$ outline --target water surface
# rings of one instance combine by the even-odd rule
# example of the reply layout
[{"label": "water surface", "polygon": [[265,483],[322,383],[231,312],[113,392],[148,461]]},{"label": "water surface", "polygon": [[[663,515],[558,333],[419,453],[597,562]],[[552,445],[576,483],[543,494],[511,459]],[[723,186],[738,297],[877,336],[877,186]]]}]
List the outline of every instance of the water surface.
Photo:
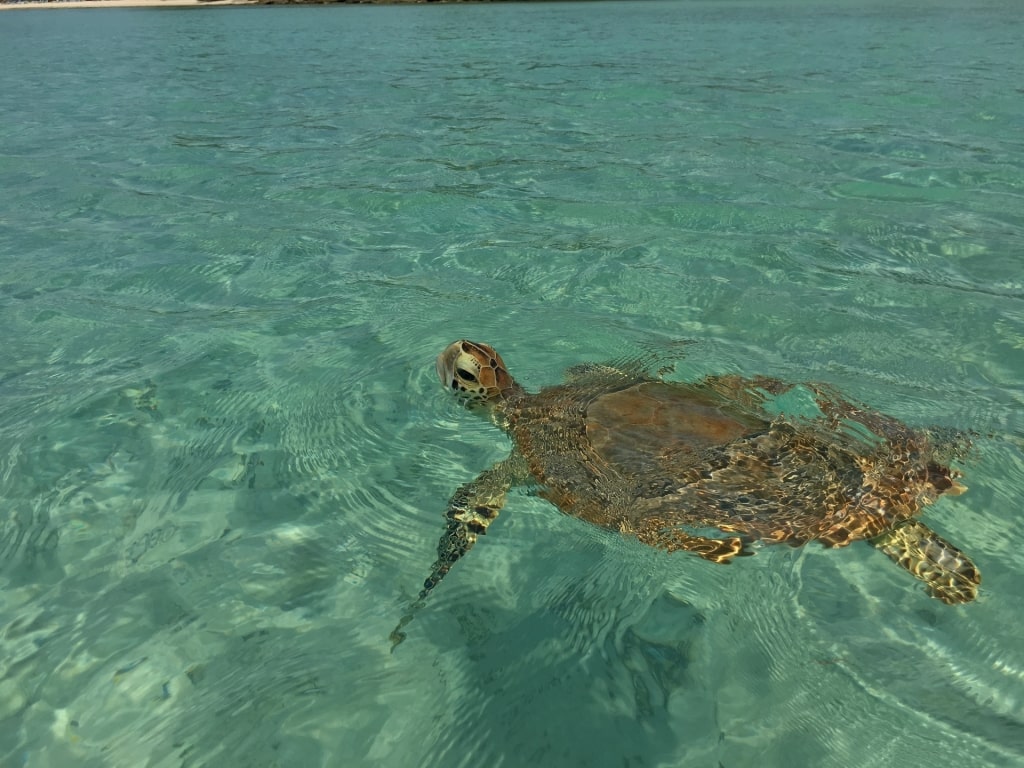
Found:
[{"label": "water surface", "polygon": [[[724,2],[10,12],[0,22],[0,504],[0,765],[37,767],[320,766],[1011,766],[1024,764],[1024,530],[1018,510],[1024,479],[1024,142],[1020,128],[1023,21],[1015,2]],[[926,519],[973,556],[985,576],[980,600],[962,608],[942,606],[873,549],[770,548],[727,568],[655,551],[563,516],[530,492],[516,493],[487,538],[449,574],[393,655],[387,637],[430,569],[448,495],[508,451],[503,435],[453,404],[433,377],[433,355],[461,335],[493,343],[528,388],[556,382],[566,366],[695,339],[674,378],[729,372],[826,381],[913,424],[976,430],[976,451],[964,467],[969,494],[940,500]]]}]

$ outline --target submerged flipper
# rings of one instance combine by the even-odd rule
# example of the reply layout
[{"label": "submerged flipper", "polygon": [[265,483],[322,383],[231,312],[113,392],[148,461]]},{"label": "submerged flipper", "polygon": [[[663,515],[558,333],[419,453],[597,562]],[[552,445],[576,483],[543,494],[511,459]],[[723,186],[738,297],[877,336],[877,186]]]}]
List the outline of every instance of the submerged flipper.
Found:
[{"label": "submerged flipper", "polygon": [[965,554],[917,520],[910,520],[896,528],[870,540],[872,544],[899,565],[926,584],[931,595],[948,604],[960,604],[970,602],[976,598],[981,576],[976,566]]},{"label": "submerged flipper", "polygon": [[672,527],[658,527],[662,521],[653,520],[653,525],[634,532],[642,543],[671,552],[682,550],[692,552],[709,561],[721,564],[728,564],[734,557],[754,554],[745,548],[745,541],[742,537],[712,538],[692,535]]},{"label": "submerged flipper", "polygon": [[424,605],[429,593],[438,585],[454,564],[472,548],[478,536],[486,534],[486,530],[496,518],[504,505],[508,491],[512,486],[525,480],[529,473],[525,461],[517,451],[510,457],[488,469],[471,482],[460,487],[449,501],[446,513],[446,530],[438,542],[437,559],[416,600],[391,633],[392,650],[405,639],[404,628]]}]

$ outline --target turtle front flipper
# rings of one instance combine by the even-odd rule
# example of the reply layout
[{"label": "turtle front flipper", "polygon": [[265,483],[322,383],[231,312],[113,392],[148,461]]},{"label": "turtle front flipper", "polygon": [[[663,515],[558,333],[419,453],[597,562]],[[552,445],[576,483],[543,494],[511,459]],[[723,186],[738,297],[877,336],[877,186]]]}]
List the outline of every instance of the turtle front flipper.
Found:
[{"label": "turtle front flipper", "polygon": [[393,650],[405,637],[403,629],[414,617],[416,612],[423,606],[430,592],[438,585],[454,564],[472,548],[479,535],[484,535],[490,524],[495,520],[505,503],[508,490],[515,484],[523,482],[528,476],[528,469],[525,461],[517,451],[510,456],[482,473],[474,480],[460,487],[449,500],[446,513],[446,528],[437,545],[437,558],[415,602],[390,635]]},{"label": "turtle front flipper", "polygon": [[962,552],[919,521],[911,520],[870,540],[872,544],[899,565],[926,584],[931,595],[948,604],[960,604],[973,601],[976,597],[981,575],[974,563]]}]

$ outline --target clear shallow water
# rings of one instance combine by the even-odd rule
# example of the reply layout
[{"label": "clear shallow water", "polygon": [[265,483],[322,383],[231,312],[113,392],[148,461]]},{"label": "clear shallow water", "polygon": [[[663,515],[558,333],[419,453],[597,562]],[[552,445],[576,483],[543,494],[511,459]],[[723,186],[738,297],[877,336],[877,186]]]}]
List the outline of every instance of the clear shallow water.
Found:
[{"label": "clear shallow water", "polygon": [[[0,16],[0,477],[0,764],[16,766],[572,765],[817,766],[1020,765],[1024,758],[1024,531],[1018,511],[1024,480],[1024,272],[1024,140],[1019,129],[1024,28],[1016,3],[904,5],[641,2],[576,5],[18,12]],[[675,377],[726,371],[828,381],[910,422],[978,430],[978,450],[965,468],[970,494],[940,501],[926,519],[972,554],[985,575],[981,599],[963,609],[941,606],[870,547],[769,549],[728,568],[650,550],[557,514],[543,500],[519,493],[475,551],[453,570],[392,656],[387,636],[428,573],[449,493],[507,451],[503,437],[452,404],[433,378],[433,355],[463,334],[495,344],[526,386],[554,383],[569,364],[618,356],[647,341],[697,340]]]}]

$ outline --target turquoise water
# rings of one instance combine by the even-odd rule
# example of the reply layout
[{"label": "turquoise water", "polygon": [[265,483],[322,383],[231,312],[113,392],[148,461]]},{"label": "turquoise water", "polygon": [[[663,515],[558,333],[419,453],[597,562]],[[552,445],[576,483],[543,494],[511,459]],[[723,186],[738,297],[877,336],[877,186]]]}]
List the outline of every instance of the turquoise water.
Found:
[{"label": "turquoise water", "polygon": [[[1024,418],[1024,134],[1021,130],[1024,22],[1017,2],[722,2],[10,12],[0,15],[0,691],[0,765],[38,767],[331,766],[1018,766],[1024,763]],[[556,382],[567,366],[695,339],[673,377],[729,372],[827,381],[911,423],[976,430],[978,447],[964,467],[969,494],[940,500],[925,519],[972,555],[985,576],[977,603],[947,608],[868,546],[769,548],[728,568],[654,550],[566,517],[528,492],[515,495],[484,541],[447,576],[393,655],[387,637],[429,572],[448,495],[508,451],[505,437],[452,402],[434,378],[433,356],[462,335],[493,343],[528,388]]]}]

